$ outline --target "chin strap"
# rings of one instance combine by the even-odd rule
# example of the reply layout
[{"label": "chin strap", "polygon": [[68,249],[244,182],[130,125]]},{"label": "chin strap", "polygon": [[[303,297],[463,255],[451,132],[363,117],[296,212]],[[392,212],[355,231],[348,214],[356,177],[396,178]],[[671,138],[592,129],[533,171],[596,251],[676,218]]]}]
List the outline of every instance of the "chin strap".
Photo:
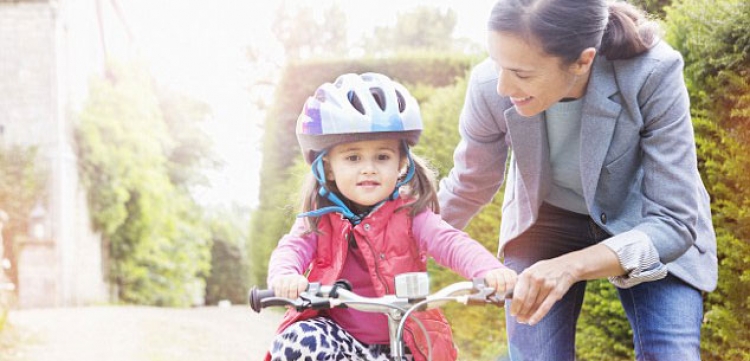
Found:
[{"label": "chin strap", "polygon": [[415,173],[415,165],[408,147],[404,142],[404,147],[407,157],[408,164],[407,167],[407,172],[403,179],[396,183],[394,191],[389,198],[389,200],[394,200],[399,198],[399,189],[404,185],[408,183],[413,177]]},{"label": "chin strap", "polygon": [[[311,169],[314,176],[320,187],[318,193],[320,196],[324,197],[334,204],[334,205],[298,214],[296,218],[313,217],[318,217],[330,213],[336,212],[340,214],[354,225],[358,225],[369,213],[360,214],[356,214],[350,210],[348,206],[334,193],[329,191],[326,186],[325,171],[323,163],[323,157],[327,154],[327,150],[323,150],[315,159],[311,165]],[[415,170],[414,162],[408,149],[408,146],[404,143],[406,151],[408,163],[407,172],[403,180],[398,181],[393,192],[388,198],[375,205],[372,209],[377,208],[379,205],[388,200],[396,200],[399,196],[399,188],[410,181],[413,177]]]}]

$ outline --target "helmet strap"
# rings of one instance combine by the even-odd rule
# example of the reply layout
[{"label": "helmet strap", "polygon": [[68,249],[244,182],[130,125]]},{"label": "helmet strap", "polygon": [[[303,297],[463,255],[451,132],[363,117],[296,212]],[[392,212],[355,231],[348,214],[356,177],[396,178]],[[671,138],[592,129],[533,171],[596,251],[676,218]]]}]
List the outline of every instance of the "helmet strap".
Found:
[{"label": "helmet strap", "polygon": [[343,217],[347,219],[354,225],[359,224],[364,217],[364,215],[358,215],[352,212],[346,204],[334,193],[327,189],[326,185],[325,170],[323,162],[323,157],[327,154],[327,150],[323,150],[314,160],[311,165],[311,169],[314,176],[320,187],[317,193],[321,196],[324,197],[334,204],[334,206],[325,207],[311,211],[303,213],[297,215],[297,218],[310,217],[318,217],[328,213],[336,212],[341,213]]},{"label": "helmet strap", "polygon": [[399,180],[396,185],[394,191],[389,198],[389,200],[396,200],[399,196],[399,189],[404,185],[411,181],[415,173],[415,165],[407,144],[404,141],[404,149],[407,159],[407,171],[403,179]]}]

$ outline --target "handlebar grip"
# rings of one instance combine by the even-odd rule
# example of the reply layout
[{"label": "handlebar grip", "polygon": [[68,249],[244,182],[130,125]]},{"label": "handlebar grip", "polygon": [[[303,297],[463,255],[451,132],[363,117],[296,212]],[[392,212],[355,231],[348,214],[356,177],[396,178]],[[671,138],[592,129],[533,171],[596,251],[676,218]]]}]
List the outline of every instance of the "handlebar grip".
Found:
[{"label": "handlebar grip", "polygon": [[249,292],[249,303],[252,309],[258,314],[262,308],[267,306],[282,305],[288,304],[288,301],[280,304],[275,302],[262,303],[262,301],[266,299],[275,297],[275,292],[271,289],[260,290],[254,285]]}]

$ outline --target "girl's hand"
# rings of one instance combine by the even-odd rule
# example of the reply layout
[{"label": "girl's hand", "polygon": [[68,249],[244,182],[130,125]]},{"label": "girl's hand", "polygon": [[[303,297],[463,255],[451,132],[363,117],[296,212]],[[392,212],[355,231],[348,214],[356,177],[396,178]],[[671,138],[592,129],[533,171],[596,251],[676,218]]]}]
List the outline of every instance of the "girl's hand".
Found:
[{"label": "girl's hand", "polygon": [[485,276],[485,283],[490,287],[495,288],[497,295],[504,295],[510,290],[514,289],[515,285],[517,281],[517,276],[516,272],[508,268],[503,267],[489,271]]},{"label": "girl's hand", "polygon": [[271,287],[277,297],[281,297],[295,299],[307,288],[308,284],[307,278],[301,275],[285,275],[275,278],[272,282]]}]

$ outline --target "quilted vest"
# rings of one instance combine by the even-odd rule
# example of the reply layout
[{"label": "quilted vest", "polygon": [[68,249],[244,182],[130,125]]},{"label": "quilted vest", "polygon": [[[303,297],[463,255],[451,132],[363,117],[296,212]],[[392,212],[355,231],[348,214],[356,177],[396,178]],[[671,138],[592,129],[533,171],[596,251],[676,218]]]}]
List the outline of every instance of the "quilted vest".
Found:
[{"label": "quilted vest", "polygon": [[[408,272],[425,272],[427,256],[418,249],[418,244],[412,234],[412,220],[407,209],[395,210],[407,203],[403,199],[386,202],[356,226],[334,213],[322,216],[318,225],[319,230],[317,251],[311,265],[308,277],[309,281],[329,285],[342,278],[341,271],[347,256],[349,233],[353,235],[367,265],[371,279],[378,296],[383,296],[395,293],[394,279],[396,275]],[[432,346],[432,360],[437,361],[454,361],[458,354],[452,340],[452,331],[442,312],[438,308],[414,313],[413,317],[418,318],[427,330]],[[415,361],[425,361],[428,355],[427,344],[424,332],[411,317],[405,324],[404,343],[412,351]],[[315,310],[307,310],[300,312],[290,308],[286,314],[277,332],[280,333],[290,325],[301,320],[316,317],[319,312]],[[266,361],[270,360],[270,355],[266,355]]]}]

